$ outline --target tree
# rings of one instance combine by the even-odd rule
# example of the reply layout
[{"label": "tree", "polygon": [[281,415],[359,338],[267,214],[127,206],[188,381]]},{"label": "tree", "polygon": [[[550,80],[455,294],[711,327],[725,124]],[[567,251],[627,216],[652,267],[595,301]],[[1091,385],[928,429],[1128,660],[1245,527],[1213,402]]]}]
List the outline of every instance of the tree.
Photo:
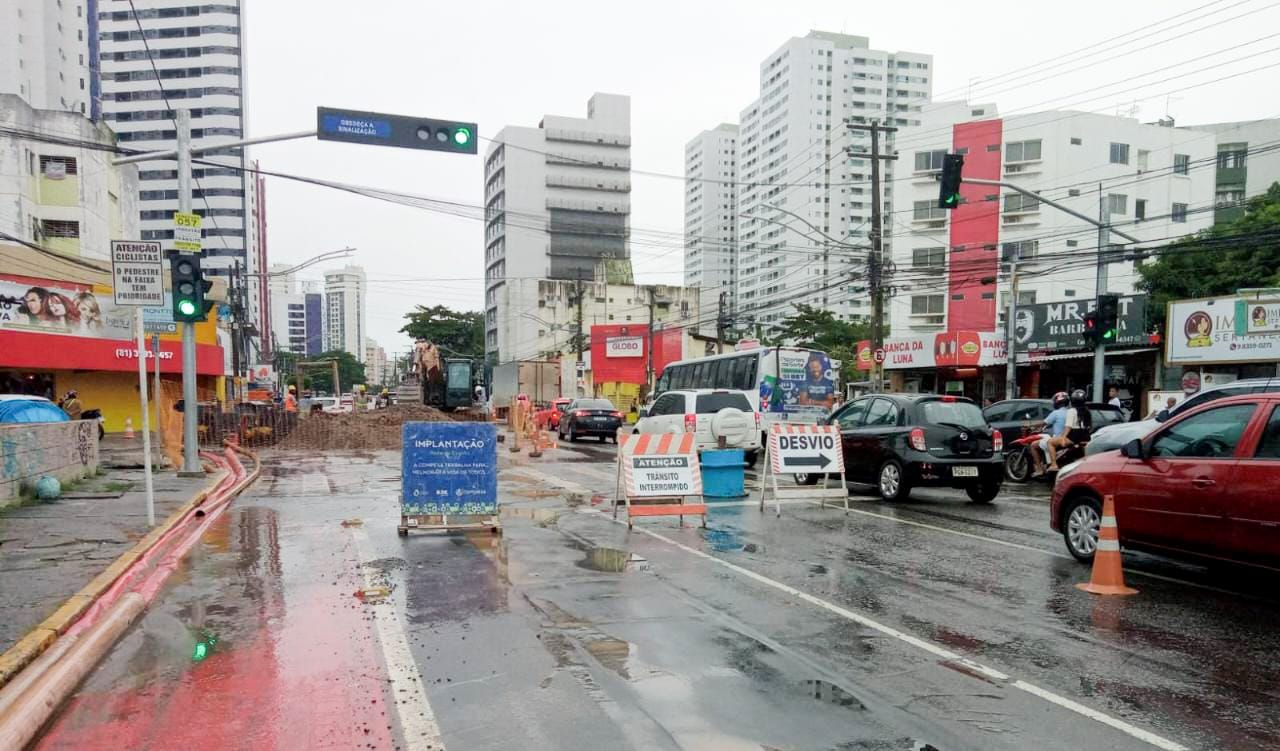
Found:
[{"label": "tree", "polygon": [[[334,359],[338,359],[338,365],[340,385],[343,391],[349,391],[354,384],[365,383],[364,365],[350,353],[343,351],[329,351],[312,358],[308,358],[308,362],[322,361]],[[310,380],[312,388],[318,391],[333,393],[332,372],[332,367],[322,368],[315,366],[310,366],[307,370],[307,374]]]},{"label": "tree", "polygon": [[479,359],[484,356],[484,318],[482,313],[469,311],[455,311],[443,305],[428,307],[419,304],[414,311],[404,314],[408,322],[399,330],[415,339],[425,339],[439,346],[445,356]]},{"label": "tree", "polygon": [[1168,302],[1180,299],[1229,295],[1243,288],[1280,287],[1280,183],[1274,183],[1267,192],[1250,200],[1239,218],[1210,228],[1157,250],[1157,261],[1137,267],[1140,277],[1136,286],[1150,295],[1149,311],[1152,322],[1164,322]]},{"label": "tree", "polygon": [[856,345],[858,341],[870,338],[871,326],[867,323],[841,320],[829,311],[804,304],[795,304],[796,312],[782,321],[774,331],[777,339],[796,346],[824,350],[834,359],[841,361],[841,381],[849,381],[853,375],[856,361]]}]

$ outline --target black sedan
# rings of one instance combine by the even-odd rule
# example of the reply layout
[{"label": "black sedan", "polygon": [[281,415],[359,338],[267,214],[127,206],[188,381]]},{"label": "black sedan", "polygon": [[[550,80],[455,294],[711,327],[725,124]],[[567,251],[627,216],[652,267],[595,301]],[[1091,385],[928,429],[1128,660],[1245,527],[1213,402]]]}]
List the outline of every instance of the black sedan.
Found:
[{"label": "black sedan", "polygon": [[[906,498],[914,487],[950,487],[964,489],[972,501],[985,504],[996,497],[1003,481],[1002,436],[988,425],[978,406],[967,398],[922,394],[880,394],[866,396],[850,402],[826,420],[839,425],[842,436],[847,477],[849,481],[875,485],[884,499],[891,501]],[[818,480],[818,475],[797,475],[797,482],[810,485]]]},{"label": "black sedan", "polygon": [[622,415],[610,401],[603,399],[581,398],[575,400],[566,407],[559,421],[558,434],[560,438],[575,441],[581,436],[596,436],[603,442],[610,439],[616,440],[616,432],[622,425]]}]

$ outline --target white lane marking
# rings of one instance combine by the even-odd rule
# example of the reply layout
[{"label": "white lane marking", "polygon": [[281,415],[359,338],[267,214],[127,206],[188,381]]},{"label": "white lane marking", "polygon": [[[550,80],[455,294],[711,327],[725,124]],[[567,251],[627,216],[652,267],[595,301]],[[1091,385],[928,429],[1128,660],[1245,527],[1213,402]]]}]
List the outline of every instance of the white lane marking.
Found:
[{"label": "white lane marking", "polygon": [[[1099,722],[1165,751],[1187,751],[1186,747],[1126,722],[1087,707],[1060,695],[1021,680],[1014,680],[1008,675],[995,669],[968,659],[937,645],[910,635],[855,612],[750,570],[691,547],[646,528],[637,526],[634,531],[647,535],[693,555],[728,569],[742,576],[778,590],[842,617],[855,622],[943,659],[961,664],[992,679],[1036,696],[1063,708]],[[623,520],[611,520],[619,524],[625,524]]]},{"label": "white lane marking", "polygon": [[[383,605],[369,605],[391,684],[392,705],[399,719],[405,749],[445,751],[439,728],[400,619],[389,598]],[[378,586],[365,562],[368,557],[368,537],[363,527],[353,527],[352,534],[360,560],[362,576],[367,587]]]}]

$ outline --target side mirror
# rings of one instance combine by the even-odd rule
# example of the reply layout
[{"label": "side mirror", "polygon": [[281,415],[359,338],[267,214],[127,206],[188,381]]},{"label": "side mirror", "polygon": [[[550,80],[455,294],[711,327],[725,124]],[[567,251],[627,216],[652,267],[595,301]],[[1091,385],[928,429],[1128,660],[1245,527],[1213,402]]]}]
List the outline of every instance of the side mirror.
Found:
[{"label": "side mirror", "polygon": [[1143,446],[1141,438],[1135,438],[1121,446],[1121,454],[1127,458],[1140,459],[1144,459]]}]

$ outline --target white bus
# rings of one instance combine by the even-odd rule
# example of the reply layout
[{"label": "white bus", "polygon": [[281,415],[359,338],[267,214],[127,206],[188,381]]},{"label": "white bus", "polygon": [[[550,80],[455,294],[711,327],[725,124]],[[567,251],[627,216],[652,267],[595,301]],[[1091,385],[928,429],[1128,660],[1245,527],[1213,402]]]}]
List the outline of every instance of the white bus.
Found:
[{"label": "white bus", "polygon": [[765,347],[674,362],[665,367],[656,382],[655,396],[672,389],[721,388],[744,390],[750,393],[753,408],[762,414],[764,426],[775,422],[815,423],[831,411],[838,388],[840,361],[833,361],[824,351],[789,347]]}]

